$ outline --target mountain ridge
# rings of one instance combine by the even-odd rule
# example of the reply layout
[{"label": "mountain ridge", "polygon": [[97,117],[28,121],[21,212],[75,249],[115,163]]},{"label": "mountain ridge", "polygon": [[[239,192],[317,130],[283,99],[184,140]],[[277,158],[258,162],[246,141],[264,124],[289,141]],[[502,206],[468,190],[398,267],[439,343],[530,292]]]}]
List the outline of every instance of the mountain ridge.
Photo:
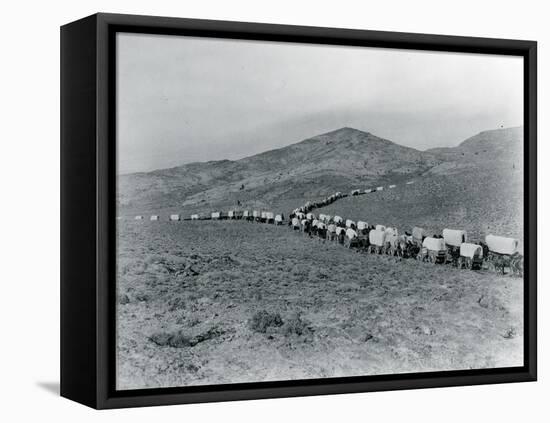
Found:
[{"label": "mountain ridge", "polygon": [[[190,163],[166,169],[120,175],[117,202],[122,211],[168,209],[200,209],[234,205],[264,205],[277,204],[286,199],[300,200],[320,197],[338,191],[346,192],[356,187],[387,181],[393,183],[430,173],[447,172],[451,169],[464,167],[461,159],[487,149],[495,149],[496,141],[504,136],[508,144],[518,138],[518,128],[501,129],[495,136],[492,130],[484,131],[464,141],[455,147],[422,151],[400,145],[367,132],[348,127],[338,129],[310,137],[290,145],[234,160],[220,160]],[[473,147],[479,144],[483,146],[479,150]]]}]

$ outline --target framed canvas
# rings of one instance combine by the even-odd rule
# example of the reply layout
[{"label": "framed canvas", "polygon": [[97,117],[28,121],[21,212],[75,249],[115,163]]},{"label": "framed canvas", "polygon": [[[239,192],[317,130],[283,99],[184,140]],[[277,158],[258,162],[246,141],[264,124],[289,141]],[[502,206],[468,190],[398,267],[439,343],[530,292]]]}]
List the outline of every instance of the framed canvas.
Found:
[{"label": "framed canvas", "polygon": [[108,408],[528,381],[536,379],[536,42],[526,41],[106,14],[97,14],[61,27],[61,395],[95,408]]}]

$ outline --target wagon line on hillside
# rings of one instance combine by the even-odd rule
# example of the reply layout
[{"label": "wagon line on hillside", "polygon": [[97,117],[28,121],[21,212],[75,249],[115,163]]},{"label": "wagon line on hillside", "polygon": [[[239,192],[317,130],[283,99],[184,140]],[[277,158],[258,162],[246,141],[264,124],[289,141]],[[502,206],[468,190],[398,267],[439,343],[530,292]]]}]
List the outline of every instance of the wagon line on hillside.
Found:
[{"label": "wagon line on hillside", "polygon": [[[380,225],[373,226],[364,221],[354,221],[337,215],[333,216],[325,214],[313,215],[312,210],[327,206],[340,199],[384,190],[383,186],[378,187],[364,190],[353,190],[349,195],[338,192],[319,201],[307,202],[290,213],[287,223],[293,230],[297,230],[311,237],[337,242],[350,248],[375,254],[384,254],[434,263],[450,263],[458,268],[481,269],[485,266],[505,273],[505,268],[509,268],[511,274],[523,276],[523,257],[518,251],[519,240],[487,234],[485,242],[468,242],[466,231],[445,228],[441,235],[427,236],[424,229],[415,226],[412,231],[400,234],[397,228]],[[170,221],[191,220],[242,220],[280,225],[285,223],[284,215],[266,211],[252,210],[231,210],[226,213],[219,211],[212,212],[208,217],[196,213],[183,220],[179,214],[172,214],[168,217]],[[149,220],[154,221],[161,220],[158,215],[152,215]],[[143,220],[143,215],[137,215],[135,220]],[[387,188],[392,189],[397,186],[393,184]],[[409,180],[408,185],[415,182]]]}]

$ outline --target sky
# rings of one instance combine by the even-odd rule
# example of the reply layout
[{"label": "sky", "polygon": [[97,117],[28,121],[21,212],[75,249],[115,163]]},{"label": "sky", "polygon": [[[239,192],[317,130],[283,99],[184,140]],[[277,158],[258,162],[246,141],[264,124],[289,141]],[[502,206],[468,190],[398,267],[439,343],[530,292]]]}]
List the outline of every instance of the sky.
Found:
[{"label": "sky", "polygon": [[117,38],[117,173],[121,174],[173,167],[190,162],[240,158],[292,144],[307,138],[343,127],[353,127],[406,146],[422,150],[435,147],[451,147],[482,130],[523,125],[523,59],[519,57],[307,44],[204,38],[183,36],[118,33]]}]

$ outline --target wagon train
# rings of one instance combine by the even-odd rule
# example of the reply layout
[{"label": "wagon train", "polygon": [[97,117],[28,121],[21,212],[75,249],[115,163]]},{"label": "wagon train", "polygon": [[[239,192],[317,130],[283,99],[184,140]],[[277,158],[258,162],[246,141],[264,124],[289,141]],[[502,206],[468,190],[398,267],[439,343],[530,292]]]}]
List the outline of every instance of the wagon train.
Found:
[{"label": "wagon train", "polygon": [[[435,264],[444,264],[449,263],[461,269],[476,270],[486,268],[505,274],[507,269],[511,275],[523,276],[523,257],[519,252],[519,243],[517,239],[493,235],[487,235],[484,242],[469,242],[465,230],[444,228],[441,235],[427,236],[425,229],[414,226],[411,231],[400,234],[397,228],[380,224],[373,226],[362,220],[355,221],[336,215],[332,216],[324,213],[314,214],[312,210],[329,204],[348,195],[338,192],[319,201],[308,202],[289,213],[288,226],[294,230],[323,241],[332,241],[357,250],[375,254],[385,254],[406,258],[414,258],[418,260]],[[227,212],[213,211],[205,217],[197,213],[191,215],[189,220],[241,220],[271,224],[282,226],[286,221],[283,214],[264,210],[238,210],[234,209]],[[170,214],[169,221],[182,221],[180,214]],[[364,193],[382,191],[385,187],[365,189]],[[151,215],[150,221],[160,221],[159,215]],[[144,220],[143,215],[136,215],[134,220]],[[358,195],[359,190],[352,190],[351,195]],[[389,188],[395,188],[390,184]]]}]

